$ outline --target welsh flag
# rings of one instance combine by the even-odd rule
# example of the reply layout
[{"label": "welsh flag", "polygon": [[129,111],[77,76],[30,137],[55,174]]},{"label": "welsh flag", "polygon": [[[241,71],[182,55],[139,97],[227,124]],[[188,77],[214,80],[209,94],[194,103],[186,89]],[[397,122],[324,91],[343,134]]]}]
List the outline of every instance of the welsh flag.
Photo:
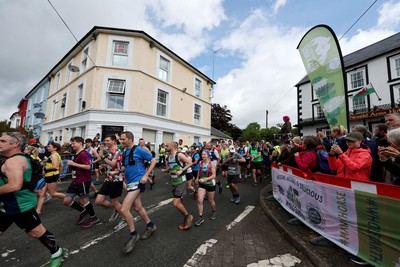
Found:
[{"label": "welsh flag", "polygon": [[367,86],[363,88],[359,91],[353,96],[353,100],[356,99],[362,98],[366,96],[371,94],[376,93],[374,88],[373,88],[372,84],[368,84]]}]

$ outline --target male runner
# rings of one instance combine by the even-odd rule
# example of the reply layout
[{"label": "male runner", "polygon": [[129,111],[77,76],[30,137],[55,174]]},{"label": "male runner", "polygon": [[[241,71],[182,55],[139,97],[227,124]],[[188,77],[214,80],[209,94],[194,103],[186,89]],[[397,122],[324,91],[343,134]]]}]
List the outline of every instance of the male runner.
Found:
[{"label": "male runner", "polygon": [[[68,161],[68,165],[72,167],[73,176],[73,180],[71,184],[68,188],[63,203],[66,206],[68,206],[80,212],[80,215],[76,222],[77,225],[82,225],[83,228],[88,228],[95,224],[99,222],[99,218],[95,214],[93,207],[89,199],[89,191],[91,183],[91,179],[90,166],[91,163],[88,154],[82,145],[84,141],[82,137],[76,136],[71,139],[72,143],[71,144],[76,153],[74,159]],[[73,200],[75,196],[79,196],[79,203]],[[89,220],[84,223],[83,222],[90,216]]]},{"label": "male runner", "polygon": [[[96,198],[96,204],[102,206],[106,208],[113,209],[113,212],[109,220],[111,222],[115,220],[120,212],[121,207],[121,203],[119,202],[119,198],[122,194],[123,186],[123,177],[121,172],[122,162],[122,155],[121,151],[117,148],[117,140],[115,135],[107,135],[104,140],[106,145],[108,149],[108,157],[103,156],[102,160],[103,159],[107,165],[106,168],[106,176],[104,184],[102,185]],[[111,201],[106,200],[106,195],[110,197]]]},{"label": "male runner", "polygon": [[4,210],[0,210],[0,234],[6,231],[11,224],[15,222],[19,228],[23,229],[28,235],[39,240],[44,246],[48,248],[51,254],[50,262],[50,266],[60,266],[65,250],[59,247],[53,234],[44,227],[35,209],[37,202],[37,197],[34,192],[24,187],[23,182],[29,182],[31,178],[32,168],[28,159],[24,156],[14,156],[20,154],[26,145],[26,137],[17,132],[13,133],[4,132],[0,138],[0,153],[10,158],[8,158],[1,167],[0,190],[0,201],[4,206]]},{"label": "male runner", "polygon": [[[139,238],[143,240],[146,239],[157,229],[155,224],[150,219],[146,211],[142,205],[140,196],[141,188],[143,188],[147,182],[148,177],[150,173],[155,167],[156,161],[148,151],[139,146],[134,146],[134,135],[130,131],[125,131],[121,133],[120,141],[125,149],[123,155],[123,162],[127,187],[127,193],[121,208],[121,213],[125,220],[130,230],[130,236],[123,250],[123,253],[128,253],[132,251],[136,243],[139,239],[135,226],[133,217],[130,211],[133,204],[135,210],[142,217],[146,224],[147,228],[143,235]],[[150,162],[150,166],[146,169],[144,161]]]},{"label": "male runner", "polygon": [[178,145],[174,141],[170,140],[166,143],[166,149],[168,153],[168,157],[166,161],[167,165],[166,169],[162,169],[162,173],[170,172],[170,176],[171,180],[173,197],[173,204],[184,217],[184,224],[177,226],[182,230],[187,230],[191,227],[193,219],[193,215],[189,214],[185,208],[182,202],[182,198],[186,191],[186,177],[185,173],[187,169],[191,167],[192,165],[191,159],[187,157],[182,153],[177,153]]},{"label": "male runner", "polygon": [[241,200],[240,199],[239,191],[237,185],[239,177],[240,170],[239,165],[239,163],[245,163],[246,159],[241,155],[237,153],[234,146],[230,146],[229,149],[230,154],[227,154],[223,160],[223,165],[227,164],[228,166],[228,181],[229,187],[232,193],[232,197],[230,201],[236,204],[239,204]]}]

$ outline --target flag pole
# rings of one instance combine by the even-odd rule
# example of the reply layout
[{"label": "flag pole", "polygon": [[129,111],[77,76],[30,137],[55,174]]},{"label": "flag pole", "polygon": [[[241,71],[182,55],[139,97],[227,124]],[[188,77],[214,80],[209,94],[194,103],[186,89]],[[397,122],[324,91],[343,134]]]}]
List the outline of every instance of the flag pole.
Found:
[{"label": "flag pole", "polygon": [[374,89],[374,91],[377,97],[378,97],[378,101],[381,101],[382,100],[377,93],[373,85],[371,84],[373,83],[370,83],[371,85]]}]

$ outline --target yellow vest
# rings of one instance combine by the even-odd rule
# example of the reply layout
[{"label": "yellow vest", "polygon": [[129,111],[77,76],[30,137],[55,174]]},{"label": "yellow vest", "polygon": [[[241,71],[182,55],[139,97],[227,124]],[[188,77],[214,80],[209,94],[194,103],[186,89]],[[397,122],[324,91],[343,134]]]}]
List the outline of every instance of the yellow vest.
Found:
[{"label": "yellow vest", "polygon": [[[58,166],[57,170],[50,171],[45,173],[45,177],[48,177],[59,174],[60,173],[61,161],[61,157],[57,152],[56,154],[58,158]],[[47,161],[46,164],[46,169],[52,167],[52,163]]]}]

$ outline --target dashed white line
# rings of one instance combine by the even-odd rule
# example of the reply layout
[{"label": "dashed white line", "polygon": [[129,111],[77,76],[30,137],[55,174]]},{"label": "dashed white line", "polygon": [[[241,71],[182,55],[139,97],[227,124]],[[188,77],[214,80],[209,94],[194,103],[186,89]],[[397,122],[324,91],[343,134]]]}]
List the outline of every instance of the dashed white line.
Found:
[{"label": "dashed white line", "polygon": [[247,265],[247,267],[290,267],[294,266],[298,263],[301,263],[301,260],[296,257],[291,255],[292,254],[285,254],[283,255],[279,255],[276,257],[270,259],[258,261],[257,263],[252,263]]},{"label": "dashed white line", "polygon": [[247,206],[245,209],[234,221],[227,225],[227,230],[231,230],[234,226],[247,216],[255,207],[253,206]]},{"label": "dashed white line", "polygon": [[193,255],[187,262],[184,266],[184,267],[188,267],[197,266],[197,262],[199,258],[200,259],[201,256],[206,255],[207,251],[215,245],[218,241],[214,239],[209,239],[211,240],[208,240],[198,248],[196,252]]}]

